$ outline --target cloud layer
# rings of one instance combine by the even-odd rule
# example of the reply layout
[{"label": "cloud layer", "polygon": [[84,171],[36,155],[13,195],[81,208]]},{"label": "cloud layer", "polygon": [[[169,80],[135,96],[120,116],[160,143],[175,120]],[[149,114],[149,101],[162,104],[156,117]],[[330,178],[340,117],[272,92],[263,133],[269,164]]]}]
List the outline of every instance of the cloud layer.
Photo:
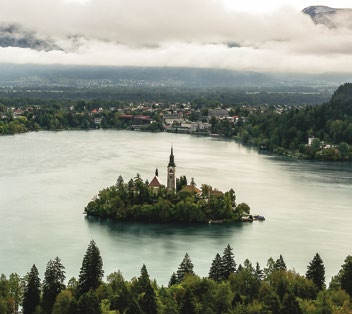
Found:
[{"label": "cloud layer", "polygon": [[63,0],[12,0],[0,2],[0,22],[4,24],[18,24],[33,32],[41,39],[49,39],[63,50],[39,51],[29,49],[9,47],[0,48],[0,62],[27,63],[47,63],[144,66],[178,66],[222,68],[240,70],[282,72],[304,72],[308,73],[341,72],[352,72],[352,29],[341,22],[338,27],[332,29],[313,23],[310,17],[289,6],[284,7],[273,13],[247,13],[226,9],[221,0],[89,0],[78,2]]}]

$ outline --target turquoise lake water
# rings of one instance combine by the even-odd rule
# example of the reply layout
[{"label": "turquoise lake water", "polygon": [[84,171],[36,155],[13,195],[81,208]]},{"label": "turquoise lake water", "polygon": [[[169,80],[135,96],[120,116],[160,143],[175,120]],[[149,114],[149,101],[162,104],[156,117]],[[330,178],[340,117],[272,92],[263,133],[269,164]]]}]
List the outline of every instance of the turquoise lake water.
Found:
[{"label": "turquoise lake water", "polygon": [[[264,267],[269,256],[276,259],[282,254],[288,267],[304,275],[308,263],[318,251],[326,265],[327,281],[337,273],[346,256],[352,253],[352,163],[327,163],[292,160],[275,156],[261,155],[257,151],[234,142],[213,138],[163,133],[158,134],[121,131],[98,131],[37,132],[0,138],[0,272],[8,275],[13,271],[23,276],[35,262],[42,278],[48,261],[59,255],[66,269],[67,277],[78,276],[83,256],[90,240],[94,239],[101,251],[106,275],[119,269],[127,280],[134,276],[138,276],[143,263],[147,266],[150,276],[165,285],[188,251],[195,266],[195,272],[203,277],[207,275],[213,258],[229,244],[233,247],[237,264],[248,258]],[[109,223],[86,219],[83,213],[84,207],[100,189],[114,184],[120,174],[126,181],[138,173],[145,179],[152,180],[156,166],[162,181],[166,183],[166,170],[171,144],[174,149],[177,176],[186,175],[189,180],[193,177],[198,186],[205,183],[224,191],[234,188],[238,202],[246,202],[251,206],[252,212],[264,215],[267,221],[232,225],[199,225],[181,226],[173,225]]]}]

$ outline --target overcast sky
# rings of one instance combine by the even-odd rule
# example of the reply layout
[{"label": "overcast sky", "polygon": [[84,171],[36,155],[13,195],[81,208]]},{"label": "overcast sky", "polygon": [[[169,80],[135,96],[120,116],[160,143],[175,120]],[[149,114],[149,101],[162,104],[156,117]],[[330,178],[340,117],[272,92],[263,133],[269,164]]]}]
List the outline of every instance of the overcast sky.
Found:
[{"label": "overcast sky", "polygon": [[322,73],[327,72],[352,72],[352,19],[343,15],[336,21],[339,27],[331,28],[314,24],[308,16],[301,13],[302,9],[313,4],[326,5],[337,8],[352,8],[352,1],[328,1],[320,0],[318,4],[303,0],[288,1],[281,0],[98,0],[0,0],[0,24],[18,24],[42,39],[50,39],[62,50],[40,51],[10,47],[0,49],[0,62],[84,64],[128,66],[183,66],[220,68],[251,71],[294,72]]}]

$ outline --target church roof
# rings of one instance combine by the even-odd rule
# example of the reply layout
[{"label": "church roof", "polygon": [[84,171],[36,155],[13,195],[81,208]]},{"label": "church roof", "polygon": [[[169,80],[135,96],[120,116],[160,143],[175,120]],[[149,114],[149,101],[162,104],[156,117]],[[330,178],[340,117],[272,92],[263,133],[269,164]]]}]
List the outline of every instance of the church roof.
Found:
[{"label": "church roof", "polygon": [[156,175],[149,184],[149,187],[154,187],[156,188],[162,186],[161,182],[160,182],[158,177]]},{"label": "church roof", "polygon": [[194,185],[187,185],[183,187],[181,191],[185,192],[194,193],[198,193],[202,191],[199,189]]}]

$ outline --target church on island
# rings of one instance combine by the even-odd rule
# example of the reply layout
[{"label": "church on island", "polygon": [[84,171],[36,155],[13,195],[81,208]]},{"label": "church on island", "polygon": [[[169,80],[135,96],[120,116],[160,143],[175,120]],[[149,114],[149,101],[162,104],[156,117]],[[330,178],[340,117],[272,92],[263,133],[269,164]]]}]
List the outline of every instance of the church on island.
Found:
[{"label": "church on island", "polygon": [[[171,153],[169,158],[169,162],[167,168],[167,184],[166,186],[168,190],[173,192],[174,194],[176,191],[176,165],[174,160],[173,147],[171,147]],[[155,175],[154,177],[149,184],[149,187],[157,189],[161,187],[163,185],[160,180],[158,174],[158,169],[155,170]]]},{"label": "church on island", "polygon": [[115,185],[102,190],[89,202],[84,211],[87,216],[94,216],[104,218],[109,218],[122,221],[141,221],[182,223],[205,222],[213,223],[226,222],[251,222],[254,220],[264,220],[264,217],[250,215],[250,207],[245,203],[236,204],[236,198],[235,191],[232,189],[224,193],[206,184],[202,184],[201,190],[197,188],[193,178],[188,185],[186,175],[176,179],[176,164],[172,145],[167,168],[167,173],[166,184],[163,184],[159,177],[159,172],[156,168],[154,177],[150,182],[146,181],[144,183],[139,174],[133,179],[131,178],[126,184],[120,175]]}]

